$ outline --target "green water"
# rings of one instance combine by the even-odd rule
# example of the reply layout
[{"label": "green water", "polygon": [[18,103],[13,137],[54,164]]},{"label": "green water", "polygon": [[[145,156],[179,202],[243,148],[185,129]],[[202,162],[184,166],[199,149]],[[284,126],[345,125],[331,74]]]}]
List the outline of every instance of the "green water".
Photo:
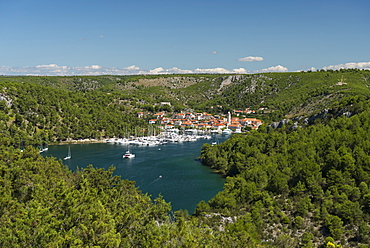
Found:
[{"label": "green water", "polygon": [[[161,194],[167,202],[171,202],[173,211],[181,209],[187,209],[191,215],[195,209],[197,204],[202,200],[207,201],[223,189],[224,179],[209,168],[201,164],[197,159],[200,154],[201,145],[206,142],[211,143],[211,140],[199,140],[194,142],[174,143],[152,147],[130,146],[115,144],[78,144],[70,145],[72,155],[72,159],[63,161],[72,171],[78,167],[83,168],[91,164],[98,168],[108,168],[112,165],[116,166],[115,174],[121,176],[122,179],[128,179],[136,182],[136,186],[145,193],[147,193],[154,198]],[[49,146],[49,150],[43,153],[43,156],[52,156],[62,160],[68,153],[68,145],[61,145],[59,146]],[[128,147],[136,156],[134,159],[123,159],[122,157]],[[219,136],[219,140],[221,141],[227,138]]]}]

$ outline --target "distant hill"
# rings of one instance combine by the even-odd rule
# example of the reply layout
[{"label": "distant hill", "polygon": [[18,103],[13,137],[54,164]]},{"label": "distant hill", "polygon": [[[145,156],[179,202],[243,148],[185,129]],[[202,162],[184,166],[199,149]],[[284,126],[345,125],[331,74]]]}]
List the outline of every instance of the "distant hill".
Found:
[{"label": "distant hill", "polygon": [[222,106],[225,113],[231,109],[237,109],[265,107],[278,112],[282,115],[292,116],[316,111],[326,107],[344,96],[355,95],[370,96],[370,70],[347,69],[338,71],[299,72],[251,74],[243,75],[216,75],[212,74],[198,75],[148,75],[126,76],[67,76],[63,77],[33,76],[0,77],[0,82],[8,81],[19,82],[28,82],[65,90],[86,92],[90,91],[111,92],[118,92],[124,95],[143,99],[149,103],[154,103],[160,101],[168,101],[180,107],[212,111],[216,105]]},{"label": "distant hill", "polygon": [[[156,112],[161,110],[178,112],[186,110],[191,110],[214,114],[231,112],[236,109],[243,110],[247,108],[256,109],[262,107],[266,110],[256,112],[256,116],[266,123],[292,117],[317,113],[337,103],[342,97],[360,95],[366,98],[370,97],[370,71],[352,69],[336,71],[249,74],[245,75],[217,75],[213,74],[171,75],[100,76],[0,76],[0,94],[11,102],[11,107],[4,110],[2,122],[7,136],[11,136],[12,130],[22,130],[23,134],[12,143],[19,143],[25,140],[29,143],[38,143],[42,140],[47,143],[57,140],[88,138],[99,138],[113,136],[122,136],[134,133],[133,127],[141,127],[145,130],[146,120],[137,118],[136,112],[145,111],[148,117]],[[159,102],[170,102],[172,106],[160,106]],[[31,133],[33,137],[32,141],[25,137]]]}]

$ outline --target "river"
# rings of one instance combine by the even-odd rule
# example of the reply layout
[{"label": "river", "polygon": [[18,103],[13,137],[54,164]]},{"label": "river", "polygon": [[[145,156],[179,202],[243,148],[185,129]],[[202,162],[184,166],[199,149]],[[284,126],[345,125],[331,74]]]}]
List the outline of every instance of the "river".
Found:
[{"label": "river", "polygon": [[[171,202],[172,210],[187,209],[191,215],[193,213],[197,205],[201,200],[208,201],[220,191],[223,189],[224,182],[224,178],[214,172],[208,167],[202,165],[197,159],[200,154],[200,149],[204,143],[211,143],[211,140],[200,139],[196,141],[180,143],[170,143],[163,145],[151,147],[135,146],[129,146],[117,144],[105,143],[83,144],[74,144],[70,145],[72,159],[63,161],[71,170],[75,170],[77,167],[84,168],[90,164],[97,168],[108,168],[112,165],[116,166],[115,175],[120,175],[122,179],[127,179],[136,182],[136,186],[144,193],[148,193],[154,200],[160,193],[167,202]],[[68,151],[68,145],[54,145],[49,147],[48,151],[42,153],[43,156],[51,156],[61,159],[67,155]],[[136,155],[134,159],[123,159],[122,156],[128,148]],[[221,142],[227,138],[219,135],[218,140]]]}]

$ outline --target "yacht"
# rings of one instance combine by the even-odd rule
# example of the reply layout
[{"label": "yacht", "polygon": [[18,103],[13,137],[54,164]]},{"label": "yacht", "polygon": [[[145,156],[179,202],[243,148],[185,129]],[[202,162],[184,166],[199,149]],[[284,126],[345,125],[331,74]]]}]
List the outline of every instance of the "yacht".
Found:
[{"label": "yacht", "polygon": [[135,156],[136,155],[129,152],[131,151],[127,150],[125,154],[124,153],[123,158],[134,158]]}]

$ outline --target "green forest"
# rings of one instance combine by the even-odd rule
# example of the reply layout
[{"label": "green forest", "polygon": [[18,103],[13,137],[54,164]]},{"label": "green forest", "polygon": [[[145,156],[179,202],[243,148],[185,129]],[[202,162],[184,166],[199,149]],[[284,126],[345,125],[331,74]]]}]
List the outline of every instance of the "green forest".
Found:
[{"label": "green forest", "polygon": [[[359,243],[369,244],[370,198],[370,101],[360,97],[344,98],[337,108],[331,110],[334,117],[330,119],[319,120],[313,125],[291,130],[286,126],[276,130],[266,127],[256,132],[251,132],[245,135],[235,135],[219,146],[203,145],[201,160],[227,177],[224,190],[215,196],[208,204],[203,202],[197,209],[197,215],[201,216],[208,212],[216,212],[228,216],[242,216],[248,219],[249,228],[256,237],[277,242],[276,237],[285,237],[281,242],[288,243],[290,247],[315,247],[324,239],[330,237],[339,244],[347,246],[352,243],[356,248]],[[353,114],[350,118],[342,115],[343,109]]]},{"label": "green forest", "polygon": [[[350,70],[240,75],[91,76],[63,77],[0,76],[0,237],[0,247],[277,247],[370,247],[370,71],[350,69]],[[113,175],[114,167],[104,171],[96,164],[71,172],[61,161],[40,156],[38,146],[89,138],[100,139],[142,134],[148,129],[147,119],[157,111],[175,112],[189,109],[214,113],[224,113],[233,109],[268,108],[257,115],[266,123],[255,131],[234,135],[225,142],[215,146],[206,144],[202,147],[200,160],[227,178],[224,189],[208,202],[201,201],[193,214],[183,210],[174,212],[161,196],[155,199],[137,189],[135,183]],[[269,123],[283,119],[287,120],[276,129]],[[172,106],[159,106],[160,101],[170,102]],[[137,118],[137,112],[145,112],[146,118]]]}]

